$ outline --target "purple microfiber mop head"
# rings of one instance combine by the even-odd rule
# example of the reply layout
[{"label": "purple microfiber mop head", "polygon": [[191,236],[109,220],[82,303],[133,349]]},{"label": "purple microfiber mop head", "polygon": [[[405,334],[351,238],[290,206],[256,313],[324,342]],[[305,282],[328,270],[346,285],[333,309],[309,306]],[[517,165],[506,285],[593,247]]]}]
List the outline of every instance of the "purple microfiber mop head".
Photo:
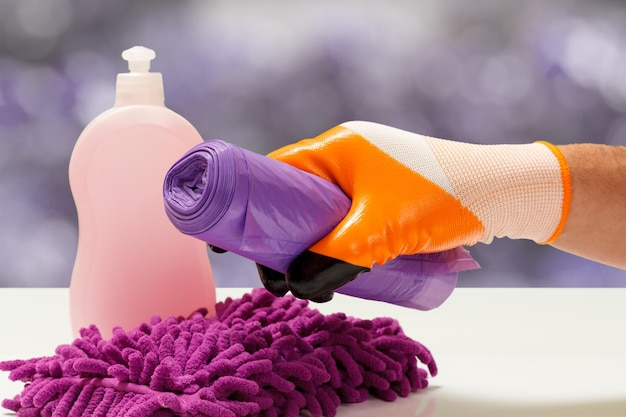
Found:
[{"label": "purple microfiber mop head", "polygon": [[[229,299],[217,304],[217,316],[207,319],[205,311],[199,311],[187,318],[154,319],[127,332],[118,327],[110,340],[104,340],[95,326],[81,330],[81,336],[70,345],[59,345],[54,356],[4,362],[0,363],[0,370],[10,371],[9,379],[27,382],[24,390],[12,400],[4,400],[2,406],[22,416],[105,416],[109,417],[186,416],[236,417],[243,416],[279,416],[296,417],[305,409],[314,417],[334,416],[340,403],[362,402],[370,395],[389,401],[426,387],[428,373],[436,375],[436,364],[427,348],[406,336],[397,321],[390,318],[363,320],[338,313],[326,316],[308,306],[307,301],[288,296],[277,298],[262,289],[256,289],[237,300]],[[428,371],[417,366],[419,361],[427,366]]]}]

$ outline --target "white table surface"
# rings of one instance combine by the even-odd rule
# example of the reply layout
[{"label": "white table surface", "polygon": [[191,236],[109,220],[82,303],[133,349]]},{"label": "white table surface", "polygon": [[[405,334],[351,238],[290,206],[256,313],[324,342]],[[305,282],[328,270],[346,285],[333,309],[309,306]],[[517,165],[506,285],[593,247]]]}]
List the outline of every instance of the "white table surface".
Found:
[{"label": "white table surface", "polygon": [[[428,389],[390,403],[374,400],[340,407],[337,417],[390,415],[396,417],[440,417],[444,416],[483,417],[513,417],[522,416],[545,417],[599,417],[626,416],[626,289],[465,289],[458,289],[444,305],[430,312],[420,312],[390,305],[337,295],[331,303],[313,305],[325,314],[338,311],[362,318],[388,316],[398,319],[407,335],[421,342],[431,350],[439,366],[439,375],[431,379]],[[55,347],[72,341],[68,313],[68,289],[0,289],[0,360],[19,359],[52,355]],[[12,397],[21,390],[21,383],[9,381],[5,372],[0,377],[0,398]],[[218,298],[238,297],[248,289],[218,289]],[[2,409],[0,415],[12,413]]]}]

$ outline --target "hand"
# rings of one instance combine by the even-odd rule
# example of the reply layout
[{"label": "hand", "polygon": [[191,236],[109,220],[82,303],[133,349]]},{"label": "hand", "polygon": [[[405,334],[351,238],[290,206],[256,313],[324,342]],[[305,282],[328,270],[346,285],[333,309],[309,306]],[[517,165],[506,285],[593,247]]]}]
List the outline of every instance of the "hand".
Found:
[{"label": "hand", "polygon": [[[268,291],[277,296],[284,296],[289,290],[286,281],[285,274],[281,273],[263,265],[257,263],[256,265],[262,283]],[[333,297],[333,292],[327,292],[310,299],[311,301],[318,302],[325,302],[330,301]],[[213,252],[219,254],[228,252],[227,251],[214,245],[208,244],[209,249]]]},{"label": "hand", "polygon": [[279,296],[289,290],[298,297],[322,301],[332,298],[332,290],[354,279],[361,273],[402,255],[437,252],[457,247],[491,242],[494,237],[525,238],[548,244],[559,236],[566,218],[571,194],[567,164],[557,148],[547,143],[536,143],[521,145],[477,145],[432,138],[369,122],[347,122],[316,137],[281,148],[267,155],[337,184],[352,200],[351,209],[340,224],[330,233],[298,257],[290,266],[286,275],[262,266],[258,269],[265,287]]}]

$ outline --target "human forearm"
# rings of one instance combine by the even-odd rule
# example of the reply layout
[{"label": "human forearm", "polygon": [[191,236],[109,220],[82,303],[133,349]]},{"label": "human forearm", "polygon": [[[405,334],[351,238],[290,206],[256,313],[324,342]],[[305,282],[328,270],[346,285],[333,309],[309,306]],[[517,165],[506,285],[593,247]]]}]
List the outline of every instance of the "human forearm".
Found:
[{"label": "human forearm", "polygon": [[568,162],[572,184],[572,199],[568,218],[562,233],[552,246],[569,253],[626,270],[626,147],[591,144],[573,144],[559,147]]}]

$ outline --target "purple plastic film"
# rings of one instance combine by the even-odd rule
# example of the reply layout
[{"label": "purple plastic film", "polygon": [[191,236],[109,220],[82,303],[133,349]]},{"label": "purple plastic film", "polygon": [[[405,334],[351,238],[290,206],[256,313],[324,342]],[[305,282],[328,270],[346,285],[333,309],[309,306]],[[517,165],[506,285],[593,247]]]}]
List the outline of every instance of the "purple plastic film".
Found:
[{"label": "purple plastic film", "polygon": [[[281,272],[285,272],[293,259],[327,234],[345,217],[352,202],[336,185],[284,163],[246,150],[220,140],[209,140],[194,147],[170,168],[164,182],[164,199],[167,215],[175,226],[182,232]],[[339,293],[362,298],[383,301],[422,310],[435,308],[445,301],[454,289],[459,271],[474,269],[479,266],[465,249],[458,248],[440,253],[406,256],[402,256],[361,275],[353,281],[337,289]]]}]

